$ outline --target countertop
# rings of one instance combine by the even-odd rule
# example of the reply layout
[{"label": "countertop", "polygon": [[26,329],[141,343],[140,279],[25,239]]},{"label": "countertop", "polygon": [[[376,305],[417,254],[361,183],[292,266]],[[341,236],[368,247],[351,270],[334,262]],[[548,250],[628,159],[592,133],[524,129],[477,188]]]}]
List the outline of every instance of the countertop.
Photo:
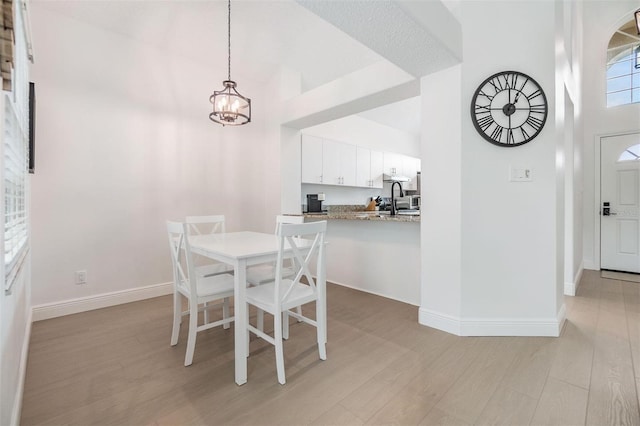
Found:
[{"label": "countertop", "polygon": [[371,211],[331,211],[326,213],[302,213],[305,218],[336,220],[358,220],[373,221],[396,222],[409,222],[420,223],[420,215],[399,215],[391,216],[389,212]]}]

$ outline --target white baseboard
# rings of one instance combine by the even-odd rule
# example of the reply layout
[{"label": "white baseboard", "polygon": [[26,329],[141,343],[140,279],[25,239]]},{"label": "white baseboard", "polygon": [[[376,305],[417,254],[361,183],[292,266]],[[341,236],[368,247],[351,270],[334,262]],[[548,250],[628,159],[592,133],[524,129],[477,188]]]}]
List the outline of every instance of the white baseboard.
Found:
[{"label": "white baseboard", "polygon": [[47,304],[34,306],[32,309],[32,321],[38,321],[68,315],[117,305],[151,298],[171,294],[173,290],[173,284],[169,282],[108,293]]},{"label": "white baseboard", "polygon": [[563,304],[556,318],[543,319],[537,318],[509,318],[505,319],[497,318],[478,318],[464,319],[458,318],[422,308],[419,311],[419,323],[443,331],[456,335],[463,336],[533,336],[556,337],[560,335],[565,318],[565,306]]},{"label": "white baseboard", "polygon": [[356,290],[379,296],[382,297],[393,300],[412,305],[413,306],[419,306],[419,303],[406,300],[402,299],[378,292],[364,289],[336,281],[327,279],[327,283],[331,283]]},{"label": "white baseboard", "polygon": [[426,326],[450,333],[455,335],[462,336],[460,318],[444,314],[424,308],[419,308],[419,323]]},{"label": "white baseboard", "polygon": [[22,403],[23,401],[24,386],[26,375],[26,369],[27,365],[31,331],[32,329],[32,311],[28,311],[27,315],[25,334],[21,351],[20,363],[18,375],[18,387],[15,394],[16,396],[12,410],[11,417],[11,425],[19,425],[20,423]]},{"label": "white baseboard", "polygon": [[583,273],[584,269],[583,265],[581,264],[573,280],[573,282],[565,282],[564,287],[564,295],[571,296],[575,296]]}]

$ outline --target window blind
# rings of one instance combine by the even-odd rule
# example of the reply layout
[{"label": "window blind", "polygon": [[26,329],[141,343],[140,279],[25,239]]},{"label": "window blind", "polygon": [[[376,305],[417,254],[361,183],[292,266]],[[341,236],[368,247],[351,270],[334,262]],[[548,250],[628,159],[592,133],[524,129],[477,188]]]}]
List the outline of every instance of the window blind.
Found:
[{"label": "window blind", "polygon": [[27,158],[28,136],[28,61],[26,39],[22,23],[21,8],[17,8],[15,22],[13,67],[11,71],[10,91],[4,91],[2,96],[4,105],[3,140],[4,230],[5,291],[9,292],[27,251],[28,227],[27,196],[27,187],[26,183],[28,163]]}]

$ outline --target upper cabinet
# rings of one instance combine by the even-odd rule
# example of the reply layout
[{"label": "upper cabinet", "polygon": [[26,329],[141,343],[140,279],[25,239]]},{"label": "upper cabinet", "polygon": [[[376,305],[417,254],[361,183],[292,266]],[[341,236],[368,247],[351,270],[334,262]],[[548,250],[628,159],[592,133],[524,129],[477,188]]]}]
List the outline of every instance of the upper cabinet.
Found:
[{"label": "upper cabinet", "polygon": [[379,151],[375,151],[362,147],[358,146],[356,156],[357,160],[356,169],[356,186],[362,187],[381,188],[383,187],[383,153]]},{"label": "upper cabinet", "polygon": [[408,190],[418,190],[417,183],[417,172],[420,171],[420,166],[421,160],[418,158],[412,157],[397,153],[385,152],[384,155],[384,173],[390,175],[398,175],[408,177],[411,181],[402,183],[403,189]]},{"label": "upper cabinet", "polygon": [[396,174],[408,176],[412,181],[403,183],[403,188],[410,190],[417,190],[416,175],[421,163],[419,159],[400,154],[377,151],[363,147],[322,138],[303,133],[302,138],[301,171],[301,182],[306,183],[374,188],[383,188],[383,174]]},{"label": "upper cabinet", "polygon": [[356,146],[325,139],[322,144],[323,148],[322,162],[323,176],[323,184],[336,185],[356,186]]},{"label": "upper cabinet", "polygon": [[303,135],[302,139],[301,172],[301,179],[302,183],[323,183],[323,139],[309,135]]}]

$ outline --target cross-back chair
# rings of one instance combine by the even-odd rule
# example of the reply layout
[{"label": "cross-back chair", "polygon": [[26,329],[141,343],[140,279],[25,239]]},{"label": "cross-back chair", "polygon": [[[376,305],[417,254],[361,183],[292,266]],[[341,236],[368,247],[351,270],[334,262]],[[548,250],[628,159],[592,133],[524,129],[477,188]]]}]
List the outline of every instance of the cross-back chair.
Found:
[{"label": "cross-back chair", "polygon": [[[323,279],[318,280],[311,274],[311,264],[315,261],[316,275],[325,277],[325,247],[326,221],[299,224],[281,224],[277,234],[279,238],[279,249],[275,271],[275,280],[258,286],[248,288],[246,294],[247,303],[272,314],[274,319],[274,328],[273,337],[251,324],[247,325],[248,330],[275,346],[278,382],[282,385],[286,383],[284,364],[283,339],[288,337],[289,331],[287,316],[291,315],[301,321],[316,327],[318,351],[320,359],[326,360],[326,292]],[[316,316],[314,320],[291,310],[309,302],[316,302]],[[293,258],[294,275],[289,278],[283,276],[285,261],[288,257],[286,253],[290,247]],[[301,246],[302,238],[311,245],[310,249]],[[307,282],[301,282],[304,276]]]},{"label": "cross-back chair", "polygon": [[[275,280],[275,276],[276,270],[274,262],[255,265],[247,268],[247,281],[249,285],[254,286],[261,285]],[[276,218],[275,234],[277,235],[282,224],[299,224],[304,223],[304,216],[278,215]],[[287,262],[284,267],[282,273],[283,277],[287,278],[291,277],[296,273],[291,262]],[[264,312],[258,309],[257,318],[257,327],[261,330],[263,330],[264,318]],[[297,313],[302,315],[302,307],[297,307]]]},{"label": "cross-back chair", "polygon": [[[187,345],[184,366],[192,365],[197,333],[221,325],[227,330],[234,318],[229,315],[229,298],[234,294],[234,277],[230,274],[218,274],[205,277],[196,273],[188,237],[187,224],[183,223],[167,221],[167,228],[172,260],[174,281],[173,302],[173,323],[171,339],[171,346],[175,346],[178,342],[181,322],[184,315],[189,315],[189,325]],[[209,322],[209,316],[205,315],[204,325],[198,325],[198,312],[203,311],[207,314],[209,310],[222,304],[222,319],[214,322]],[[188,300],[188,307],[187,311],[182,311],[182,296]],[[210,304],[216,301],[222,301],[222,303]]]}]

